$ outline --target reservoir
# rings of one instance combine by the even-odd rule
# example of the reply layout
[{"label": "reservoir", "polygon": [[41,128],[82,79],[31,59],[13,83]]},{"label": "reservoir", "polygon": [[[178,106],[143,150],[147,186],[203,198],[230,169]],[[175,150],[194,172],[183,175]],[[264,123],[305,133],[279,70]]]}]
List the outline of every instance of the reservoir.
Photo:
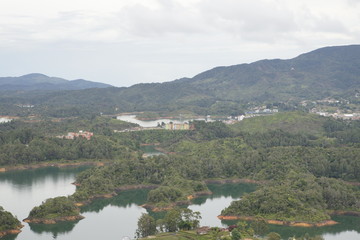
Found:
[{"label": "reservoir", "polygon": [[137,124],[142,127],[156,127],[163,122],[164,123],[166,124],[171,122],[179,124],[195,120],[205,120],[204,118],[196,119],[171,119],[163,118],[155,120],[140,120],[136,119],[136,115],[121,115],[116,117],[118,118],[116,119],[129,122]]},{"label": "reservoir", "polygon": [[5,117],[0,117],[0,123],[4,123],[12,121],[13,119]]},{"label": "reservoir", "polygon": [[[133,238],[137,227],[137,220],[142,213],[147,213],[146,209],[139,206],[146,202],[146,197],[149,190],[133,190],[122,192],[114,198],[108,199],[99,199],[82,208],[82,215],[86,218],[77,222],[70,222],[50,225],[22,223],[26,226],[19,235],[8,235],[1,240],[58,239],[68,240],[77,239],[97,240],[104,239],[121,239],[126,236]],[[0,206],[16,215],[19,220],[26,218],[33,207],[40,205],[42,201],[52,197],[71,195],[75,190],[75,186],[71,184],[75,179],[76,174],[82,171],[87,167],[71,168],[61,168],[49,167],[40,169],[16,171],[0,173]],[[245,193],[254,191],[256,186],[252,184],[227,184],[221,185],[212,184],[207,185],[214,195],[206,196],[195,199],[189,208],[195,211],[200,211],[202,216],[201,225],[225,227],[235,223],[230,221],[221,221],[216,217],[224,207],[228,206],[231,201],[238,199]],[[299,228],[270,225],[270,231],[279,232],[284,240],[291,236],[300,236],[306,233],[312,235],[321,235],[327,240],[337,240],[360,239],[360,218],[339,216],[333,219],[341,223],[334,226],[315,228]],[[155,217],[160,218],[162,214],[149,212]]]}]

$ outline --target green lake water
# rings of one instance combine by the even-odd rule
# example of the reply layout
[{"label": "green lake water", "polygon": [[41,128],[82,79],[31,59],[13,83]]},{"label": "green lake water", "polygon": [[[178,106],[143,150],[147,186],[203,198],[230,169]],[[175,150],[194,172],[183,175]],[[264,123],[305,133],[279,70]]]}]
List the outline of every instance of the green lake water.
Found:
[{"label": "green lake water", "polygon": [[[22,223],[25,225],[20,234],[7,236],[1,239],[11,240],[64,239],[84,239],[88,240],[113,239],[121,239],[126,236],[133,238],[136,228],[137,220],[141,214],[148,212],[139,205],[145,203],[148,190],[133,190],[122,192],[112,199],[99,199],[87,206],[82,208],[82,215],[86,218],[77,222],[70,222],[51,225]],[[86,168],[68,168],[64,169],[54,168],[45,168],[43,169],[29,170],[0,173],[0,205],[15,215],[21,220],[25,218],[33,207],[41,204],[41,202],[51,197],[70,195],[75,191],[75,186],[71,184],[75,179],[75,175]],[[189,209],[200,211],[202,216],[201,225],[225,227],[235,222],[227,221],[221,221],[216,217],[224,207],[228,206],[230,202],[241,197],[244,193],[254,191],[256,186],[252,184],[235,184],[213,185],[208,185],[213,195],[195,199]],[[312,235],[323,235],[326,240],[353,240],[360,239],[360,218],[339,216],[333,219],[341,223],[332,227],[313,228],[300,228],[277,226],[270,226],[270,230],[280,233],[284,240],[293,235],[298,236],[308,233]],[[157,218],[161,217],[162,213],[149,213]]]}]

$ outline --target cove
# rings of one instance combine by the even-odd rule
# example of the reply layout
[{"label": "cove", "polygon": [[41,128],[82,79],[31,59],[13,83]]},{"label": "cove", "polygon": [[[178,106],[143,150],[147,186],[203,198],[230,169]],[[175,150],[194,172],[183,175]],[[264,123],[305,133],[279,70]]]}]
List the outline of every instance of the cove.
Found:
[{"label": "cove", "polygon": [[[142,213],[147,213],[146,209],[139,206],[146,202],[146,197],[149,189],[124,191],[112,199],[99,199],[82,208],[82,214],[86,218],[77,222],[69,222],[50,225],[22,223],[26,226],[19,235],[9,235],[1,239],[11,240],[46,239],[86,239],[90,240],[101,239],[121,239],[126,236],[133,238],[137,226],[137,220]],[[16,171],[0,173],[0,205],[17,216],[21,220],[25,218],[33,207],[38,205],[47,198],[72,194],[75,190],[75,186],[71,184],[75,179],[76,174],[83,171],[86,167],[60,169],[53,167],[39,169]],[[193,200],[193,204],[187,207],[195,211],[200,211],[202,216],[201,225],[225,227],[235,222],[227,221],[220,221],[217,217],[222,209],[229,205],[231,201],[238,199],[245,193],[255,191],[256,185],[240,183],[242,184],[226,184],[222,185],[212,184],[207,185],[214,195],[200,197]],[[285,240],[291,236],[300,236],[306,233],[312,235],[321,235],[327,240],[360,239],[360,218],[337,216],[333,219],[341,223],[335,226],[319,228],[297,228],[271,225],[269,230],[279,232]],[[164,213],[150,213],[157,218],[162,217]]]}]

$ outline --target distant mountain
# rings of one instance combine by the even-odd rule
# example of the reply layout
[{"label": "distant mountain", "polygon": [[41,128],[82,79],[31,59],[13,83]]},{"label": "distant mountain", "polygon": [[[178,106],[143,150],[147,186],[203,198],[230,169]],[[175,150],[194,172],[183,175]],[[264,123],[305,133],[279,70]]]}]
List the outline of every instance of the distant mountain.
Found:
[{"label": "distant mountain", "polygon": [[102,88],[113,87],[107,84],[89,81],[80,79],[71,81],[60,78],[54,77],[50,77],[43,74],[35,73],[30,74],[18,77],[0,77],[0,91],[8,91],[19,90],[23,91],[38,90],[78,90],[92,88]]},{"label": "distant mountain", "polygon": [[70,108],[76,112],[73,108],[94,112],[113,113],[116,109],[121,112],[140,111],[161,111],[172,112],[180,110],[203,114],[235,114],[247,107],[249,102],[257,104],[267,104],[289,102],[299,102],[303,100],[317,100],[329,97],[358,96],[360,92],[360,45],[351,45],[349,46],[325,47],[288,60],[263,60],[248,64],[243,64],[225,67],[217,67],[199,74],[192,78],[185,78],[163,83],[139,84],[126,88],[89,89],[67,92],[62,92],[58,94],[14,95],[2,98],[4,102],[12,102],[16,101],[37,104],[43,106],[51,106],[51,109],[64,108]]}]

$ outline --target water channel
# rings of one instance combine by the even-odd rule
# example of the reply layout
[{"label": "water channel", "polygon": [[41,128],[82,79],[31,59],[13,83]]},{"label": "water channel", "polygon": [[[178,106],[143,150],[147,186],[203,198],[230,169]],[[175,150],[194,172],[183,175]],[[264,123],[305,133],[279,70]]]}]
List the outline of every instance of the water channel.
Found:
[{"label": "water channel", "polygon": [[[146,201],[147,190],[132,190],[121,193],[112,199],[100,199],[87,206],[82,208],[82,214],[86,218],[80,221],[49,225],[24,223],[24,227],[19,235],[9,235],[1,239],[9,240],[50,239],[85,239],[89,240],[110,239],[121,239],[126,236],[133,238],[136,228],[137,220],[141,214],[147,211],[139,206]],[[60,169],[53,167],[48,168],[0,173],[0,205],[15,215],[21,220],[26,218],[31,209],[50,197],[69,195],[75,191],[75,186],[71,184],[74,180],[77,173],[85,169],[85,167]],[[251,184],[235,184],[213,185],[208,185],[213,195],[195,199],[189,208],[196,211],[200,211],[202,216],[201,225],[216,226],[226,226],[234,223],[230,221],[220,221],[216,217],[224,207],[228,206],[232,200],[240,198],[243,193],[254,191],[256,186]],[[299,236],[308,233],[312,235],[323,235],[326,240],[360,239],[360,218],[352,217],[335,217],[341,223],[332,227],[314,228],[302,228],[271,226],[269,230],[279,232],[285,239],[294,235]],[[155,217],[160,217],[161,214],[149,213]]]}]

